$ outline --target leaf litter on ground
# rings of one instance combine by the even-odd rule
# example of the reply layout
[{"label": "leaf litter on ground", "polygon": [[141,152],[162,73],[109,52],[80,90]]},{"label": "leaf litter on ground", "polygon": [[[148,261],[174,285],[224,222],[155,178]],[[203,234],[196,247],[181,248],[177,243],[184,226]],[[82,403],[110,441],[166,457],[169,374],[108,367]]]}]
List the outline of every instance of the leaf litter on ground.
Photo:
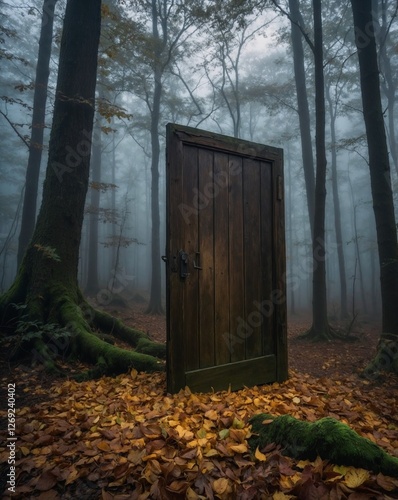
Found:
[{"label": "leaf litter on ground", "polygon": [[[92,498],[121,500],[126,499],[222,499],[351,499],[398,498],[398,479],[339,464],[332,464],[319,458],[313,462],[294,460],[282,454],[283,450],[271,444],[252,453],[246,441],[250,434],[249,418],[258,413],[287,414],[309,422],[325,416],[337,418],[393,455],[398,457],[398,401],[395,378],[380,386],[373,382],[354,375],[338,380],[314,377],[291,371],[289,381],[234,391],[194,394],[187,388],[174,395],[165,393],[165,375],[138,373],[133,369],[130,374],[79,383],[72,380],[54,382],[45,392],[38,384],[36,391],[48,393],[44,401],[21,407],[17,406],[17,427],[16,494],[8,494],[5,484],[4,498],[40,498],[45,499]],[[9,449],[4,444],[0,448],[1,471],[7,471]]]}]

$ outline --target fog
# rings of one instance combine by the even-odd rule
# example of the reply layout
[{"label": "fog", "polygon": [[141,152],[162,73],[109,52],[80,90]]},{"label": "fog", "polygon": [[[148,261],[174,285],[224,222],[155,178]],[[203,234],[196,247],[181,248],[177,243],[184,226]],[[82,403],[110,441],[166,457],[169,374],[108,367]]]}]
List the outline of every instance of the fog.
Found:
[{"label": "fog", "polygon": [[[159,122],[158,127],[160,146],[159,175],[160,249],[163,256],[166,236],[165,163],[165,127],[168,122],[175,122],[284,149],[286,254],[288,313],[305,317],[310,313],[312,300],[312,260],[311,235],[304,178],[289,21],[268,5],[265,10],[247,14],[244,28],[234,21],[210,25],[201,19],[179,32],[183,14],[177,12],[170,25],[168,45],[170,61],[163,66]],[[107,105],[100,118],[101,132],[101,186],[89,188],[81,242],[79,277],[80,286],[84,291],[88,285],[90,223],[95,218],[98,222],[97,290],[91,296],[100,304],[110,304],[116,298],[149,300],[152,268],[151,167],[151,121],[154,89],[153,62],[145,49],[150,40],[151,17],[143,2],[138,9],[105,1],[113,15],[104,15],[97,86],[98,99]],[[349,315],[366,320],[380,318],[381,301],[376,231],[372,203],[365,131],[361,107],[358,72],[349,2],[325,1],[324,8],[325,75],[335,117],[336,142],[332,145],[330,112],[326,114],[327,153],[326,258],[328,306],[331,320],[340,321],[341,292],[332,190],[332,146],[336,147],[338,188]],[[40,22],[41,2],[1,2],[1,35],[0,170],[0,291],[5,291],[13,283],[17,270],[17,252],[29,141]],[[65,2],[56,3],[56,11],[38,199],[39,206],[47,159],[47,148],[51,124],[62,21]],[[304,41],[305,59],[313,148],[315,155],[313,57]],[[395,21],[383,43],[391,64],[395,87],[398,82],[397,26]],[[396,114],[389,120],[385,78],[382,72],[382,96],[390,144],[397,140],[392,124],[397,118]],[[397,210],[398,168],[391,157],[391,168],[395,205]],[[302,11],[312,37],[310,1],[302,1]],[[99,209],[91,207],[91,193],[94,188],[100,193]],[[162,297],[165,302],[165,268],[162,264]],[[388,24],[393,12],[392,1],[386,13]],[[343,16],[336,25],[336,16],[344,12]],[[178,33],[178,43],[170,48]]]}]

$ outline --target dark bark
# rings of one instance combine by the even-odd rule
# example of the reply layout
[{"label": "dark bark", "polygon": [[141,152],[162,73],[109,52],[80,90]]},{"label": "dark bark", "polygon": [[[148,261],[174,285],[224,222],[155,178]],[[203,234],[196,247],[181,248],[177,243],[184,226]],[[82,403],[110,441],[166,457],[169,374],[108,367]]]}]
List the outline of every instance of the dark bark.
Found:
[{"label": "dark bark", "polygon": [[44,0],[43,7],[39,45],[38,57],[36,69],[35,85],[32,117],[31,136],[29,146],[29,154],[26,175],[25,189],[20,233],[19,238],[17,258],[17,265],[19,266],[32,236],[35,227],[38,183],[43,146],[43,136],[45,124],[45,115],[47,96],[47,91],[49,75],[50,71],[49,67],[52,45],[54,11],[57,0]]},{"label": "dark bark", "polygon": [[[61,46],[58,77],[52,129],[49,147],[49,155],[41,207],[33,237],[18,272],[17,278],[9,291],[0,298],[0,318],[9,329],[16,325],[19,319],[56,325],[67,330],[71,336],[71,350],[78,356],[100,366],[96,373],[124,371],[133,366],[139,369],[153,370],[162,368],[161,362],[152,356],[137,353],[141,346],[147,353],[152,344],[143,332],[134,332],[104,313],[96,311],[84,301],[77,282],[78,260],[85,201],[88,184],[92,132],[95,101],[95,91],[98,49],[101,21],[101,0],[69,0],[66,8]],[[127,329],[139,345],[135,352],[126,350],[110,345],[91,333],[90,325],[101,328],[124,337]],[[31,358],[50,359],[53,346],[60,350],[60,346],[52,342],[48,346],[39,339]],[[24,307],[23,314],[13,306],[22,303]]]},{"label": "dark bark", "polygon": [[[393,71],[391,65],[391,58],[387,52],[388,36],[387,8],[388,0],[381,0],[381,14],[382,22],[375,31],[378,35],[377,40],[379,47],[379,59],[383,78],[381,82],[381,88],[387,100],[388,124],[388,139],[391,157],[398,175],[398,154],[396,141],[395,122],[394,116],[395,112],[395,104],[396,92],[398,81],[397,77],[394,77]],[[378,18],[378,6],[379,0],[372,0],[373,22]]]},{"label": "dark bark", "polygon": [[154,54],[154,90],[151,113],[151,147],[152,151],[151,168],[151,214],[152,226],[151,231],[152,241],[151,250],[152,272],[151,278],[150,301],[146,313],[159,314],[163,313],[161,298],[161,270],[160,247],[160,225],[159,192],[159,166],[160,152],[159,133],[160,107],[162,91],[162,71],[161,60],[167,36],[163,25],[163,40],[160,39],[157,23],[158,23],[157,2],[152,0],[152,13],[153,33],[155,49]]},{"label": "dark bark", "polygon": [[329,328],[327,320],[326,270],[325,225],[326,183],[326,167],[327,163],[326,156],[325,133],[325,97],[323,63],[323,45],[321,0],[313,0],[314,30],[314,47],[316,127],[316,170],[315,203],[313,244],[313,324],[311,330],[311,336],[320,339],[329,337]]},{"label": "dark bark", "polygon": [[299,0],[289,0],[289,6],[291,18],[291,34],[293,54],[295,80],[296,88],[301,141],[304,174],[311,233],[313,235],[313,222],[315,207],[315,189],[314,164],[311,135],[310,117],[306,81],[305,71],[303,42],[301,30],[295,23],[300,23],[301,19]]},{"label": "dark bark", "polygon": [[340,312],[341,318],[345,318],[348,316],[347,303],[347,292],[346,275],[345,262],[342,237],[341,220],[340,204],[338,187],[337,170],[336,132],[335,126],[336,118],[336,114],[330,94],[330,89],[328,85],[326,88],[326,95],[328,103],[330,117],[331,139],[331,159],[332,181],[333,202],[334,212],[334,218],[338,259],[340,283]]},{"label": "dark bark", "polygon": [[91,176],[91,193],[90,206],[89,229],[88,262],[88,266],[87,283],[85,291],[86,295],[94,295],[99,291],[98,274],[98,226],[100,199],[100,190],[98,185],[101,181],[101,134],[100,117],[98,114],[97,118],[98,122],[95,130],[94,139],[92,147]]},{"label": "dark bark", "polygon": [[379,73],[377,59],[376,41],[368,27],[372,25],[371,0],[351,0],[358,53],[363,111],[367,137],[372,196],[376,225],[378,249],[379,254],[382,303],[382,327],[384,334],[393,334],[398,337],[398,315],[396,310],[398,302],[398,256],[397,233],[390,174],[390,168],[386,136],[381,101]]}]

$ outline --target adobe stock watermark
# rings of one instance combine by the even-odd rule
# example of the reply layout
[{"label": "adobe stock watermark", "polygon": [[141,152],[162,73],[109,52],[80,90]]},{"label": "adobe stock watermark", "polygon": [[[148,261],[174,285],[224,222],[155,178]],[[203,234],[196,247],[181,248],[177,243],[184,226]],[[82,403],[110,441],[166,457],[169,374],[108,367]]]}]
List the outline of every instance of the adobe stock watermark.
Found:
[{"label": "adobe stock watermark", "polygon": [[[222,170],[215,173],[211,172],[209,175],[209,179],[200,190],[196,187],[192,189],[192,200],[190,204],[184,203],[180,203],[178,207],[185,223],[189,224],[191,215],[197,216],[200,211],[204,209],[209,205],[210,201],[216,198],[222,190],[228,188],[232,178],[242,174],[242,159],[262,159],[260,153],[262,148],[250,143],[240,143],[237,148],[235,160],[229,159],[228,170]],[[234,155],[233,150],[230,155]]]},{"label": "adobe stock watermark", "polygon": [[[252,309],[245,319],[240,316],[236,319],[237,323],[234,332],[225,332],[222,337],[227,344],[231,354],[234,352],[234,347],[245,342],[254,333],[255,329],[261,326],[265,318],[271,317],[275,310],[275,306],[282,305],[286,300],[286,294],[280,289],[273,289],[268,298],[260,302],[254,300]],[[299,288],[301,282],[311,276],[317,267],[319,262],[325,261],[335,253],[339,244],[329,244],[327,249],[324,241],[320,238],[316,238],[317,245],[314,250],[313,256],[309,256],[300,263],[300,268],[297,272],[291,273],[288,272],[283,275],[282,280],[286,288],[295,291]]]},{"label": "adobe stock watermark", "polygon": [[378,351],[373,361],[366,367],[362,373],[363,376],[369,380],[374,381],[379,378],[380,372],[398,371],[398,341],[395,339],[384,339],[382,338],[378,346]]},{"label": "adobe stock watermark", "polygon": [[51,166],[55,173],[59,182],[62,182],[64,174],[72,172],[75,169],[81,164],[84,158],[90,156],[92,145],[100,144],[100,139],[95,132],[91,133],[85,129],[82,132],[82,139],[78,143],[75,149],[68,145],[66,146],[64,164],[57,161],[52,162]]},{"label": "adobe stock watermark", "polygon": [[[371,39],[376,39],[382,32],[383,28],[384,27],[380,26],[378,13],[373,10],[371,12],[372,21],[368,22],[365,27],[364,32],[356,26],[354,27],[355,37],[355,41],[358,51],[367,47]],[[387,14],[387,9],[381,12],[383,16]]]},{"label": "adobe stock watermark", "polygon": [[271,317],[274,312],[275,306],[282,304],[286,301],[286,297],[283,291],[276,289],[271,292],[269,299],[262,300],[261,302],[255,301],[253,303],[253,309],[245,319],[240,316],[237,317],[237,326],[234,333],[229,332],[225,332],[222,337],[226,343],[231,354],[233,353],[236,345],[241,345],[252,335],[256,328],[259,328],[262,324],[265,318]]},{"label": "adobe stock watermark", "polygon": [[112,301],[115,294],[120,294],[127,286],[129,282],[133,282],[136,276],[127,274],[124,268],[119,269],[113,269],[111,278],[108,281],[107,287],[100,290],[96,296],[97,302],[101,305],[109,305]]}]

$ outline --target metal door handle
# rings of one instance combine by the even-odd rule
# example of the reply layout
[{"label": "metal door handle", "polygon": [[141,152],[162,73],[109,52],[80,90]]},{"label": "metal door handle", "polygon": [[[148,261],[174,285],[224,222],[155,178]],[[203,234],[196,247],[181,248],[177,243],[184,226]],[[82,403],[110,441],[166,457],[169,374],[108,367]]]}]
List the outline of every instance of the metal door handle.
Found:
[{"label": "metal door handle", "polygon": [[196,259],[193,261],[193,265],[194,269],[201,270],[202,270],[202,268],[200,262],[200,252],[196,252],[195,255],[196,255]]}]

